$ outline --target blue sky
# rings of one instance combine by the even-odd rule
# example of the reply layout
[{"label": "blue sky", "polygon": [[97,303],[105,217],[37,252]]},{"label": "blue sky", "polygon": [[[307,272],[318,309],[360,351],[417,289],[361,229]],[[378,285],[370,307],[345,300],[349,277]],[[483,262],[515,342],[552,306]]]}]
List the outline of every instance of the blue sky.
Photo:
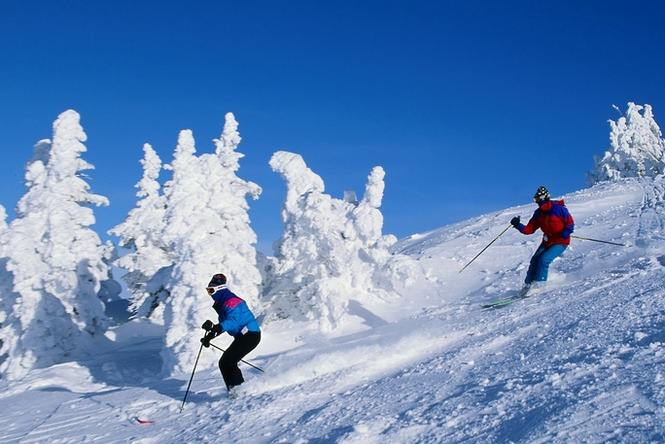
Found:
[{"label": "blue sky", "polygon": [[86,159],[97,167],[90,175],[93,190],[110,198],[111,207],[96,210],[100,234],[121,221],[135,203],[134,186],[140,176],[141,145],[150,141],[164,160],[169,162],[179,129],[192,128],[199,152],[212,151],[212,139],[220,134],[224,113],[232,110],[241,124],[243,161],[239,175],[264,187],[262,199],[252,203],[251,218],[264,252],[281,232],[280,210],[286,191],[281,179],[266,165],[273,151],[284,149],[301,153],[310,167],[324,178],[329,193],[340,196],[346,188],[361,191],[371,166],[382,165],[387,172],[384,205],[385,231],[400,237],[529,200],[537,186],[544,183],[557,195],[583,188],[595,154],[601,154],[608,145],[608,119],[619,117],[612,104],[625,108],[627,101],[653,104],[657,121],[665,126],[665,6],[660,2],[645,2],[638,8],[619,1],[564,2],[276,1],[130,2],[123,1],[2,2],[0,17],[0,203],[11,210],[23,193],[23,167],[36,140],[50,136],[50,125],[59,112],[72,107],[80,112],[88,138]]}]

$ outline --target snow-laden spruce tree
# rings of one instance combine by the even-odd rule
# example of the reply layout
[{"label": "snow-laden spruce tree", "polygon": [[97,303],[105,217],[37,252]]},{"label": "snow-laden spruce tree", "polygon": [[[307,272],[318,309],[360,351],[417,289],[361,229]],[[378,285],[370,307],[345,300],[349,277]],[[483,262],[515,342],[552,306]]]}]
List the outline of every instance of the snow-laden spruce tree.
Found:
[{"label": "snow-laden spruce tree", "polygon": [[149,284],[155,290],[161,287],[164,300],[164,323],[167,330],[164,349],[162,353],[165,373],[190,370],[196,355],[201,335],[200,327],[205,319],[214,318],[211,301],[204,288],[213,274],[221,272],[227,275],[229,287],[246,300],[251,307],[257,308],[259,288],[261,277],[256,265],[255,235],[250,226],[247,197],[258,198],[261,190],[258,185],[241,179],[235,174],[239,167],[238,161],[243,155],[234,151],[240,141],[234,116],[228,112],[222,136],[215,141],[216,153],[197,156],[194,139],[190,130],[181,131],[173,161],[169,168],[173,171],[172,179],[165,185],[166,207],[164,237],[169,246],[174,265],[164,271]]},{"label": "snow-laden spruce tree", "polygon": [[[5,234],[6,236],[8,226],[7,221],[7,213],[5,207],[2,205],[0,205],[0,240],[6,241]],[[0,257],[5,257],[6,251],[5,253],[6,242],[0,242]]]},{"label": "snow-laden spruce tree", "polygon": [[7,215],[5,207],[0,204],[0,366],[3,359],[1,332],[2,326],[7,318],[7,313],[11,312],[11,307],[13,303],[13,298],[10,297],[11,290],[13,285],[13,280],[11,276],[6,270],[6,248],[7,239],[6,235],[7,231]]},{"label": "snow-laden spruce tree", "polygon": [[16,296],[13,291],[13,278],[11,274],[7,269],[7,253],[6,249],[7,237],[7,224],[6,220],[7,216],[4,206],[0,205],[0,376],[4,371],[5,363],[12,345],[15,340],[15,331],[6,326],[7,319],[13,310],[13,306]]},{"label": "snow-laden spruce tree", "polygon": [[97,296],[101,281],[107,279],[108,269],[103,260],[104,249],[98,236],[90,227],[96,221],[90,205],[108,205],[107,198],[89,192],[90,186],[82,179],[82,172],[94,168],[79,156],[87,150],[83,143],[86,139],[78,113],[70,109],[61,114],[53,124],[53,141],[39,141],[26,172],[27,192],[18,203],[17,216],[9,226],[5,248],[8,256],[7,268],[12,274],[15,299],[2,329],[3,352],[8,355],[0,370],[9,378],[19,377],[34,367],[48,365],[62,359],[84,344],[92,336],[103,333],[107,324],[103,305]]},{"label": "snow-laden spruce tree", "polygon": [[631,177],[654,177],[665,172],[665,143],[660,129],[654,118],[652,107],[648,105],[640,106],[630,101],[626,114],[615,121],[609,121],[611,127],[610,138],[611,145],[601,158],[596,158],[596,164],[594,170],[589,173],[589,180],[591,184],[603,181]]},{"label": "snow-laden spruce tree", "polygon": [[123,278],[133,296],[131,306],[131,310],[138,316],[142,317],[151,315],[158,304],[158,295],[149,291],[146,287],[149,280],[162,268],[172,264],[163,235],[165,224],[166,201],[164,196],[160,193],[161,186],[158,180],[162,166],[161,160],[151,145],[146,143],[143,147],[144,156],[141,161],[143,172],[141,180],[136,184],[138,201],[135,208],[131,210],[124,222],[111,229],[110,233],[119,237],[119,244],[131,251],[114,262],[127,271]]},{"label": "snow-laden spruce tree", "polygon": [[241,141],[238,129],[238,123],[232,113],[226,113],[225,124],[220,138],[214,140],[216,149],[214,154],[204,154],[200,156],[201,169],[206,176],[206,186],[209,192],[209,200],[207,205],[214,213],[221,224],[217,225],[208,248],[208,254],[211,261],[221,267],[234,291],[244,299],[252,307],[258,310],[259,300],[258,300],[262,279],[258,269],[256,247],[257,237],[250,224],[248,198],[258,199],[262,191],[257,184],[239,178],[236,173],[239,169],[239,161],[244,155],[236,150]]},{"label": "snow-laden spruce tree", "polygon": [[270,166],[285,179],[287,187],[287,195],[282,215],[285,226],[283,235],[276,247],[276,257],[271,265],[266,289],[273,311],[278,317],[314,320],[318,322],[321,330],[327,332],[334,330],[349,312],[349,303],[354,300],[360,303],[387,301],[399,296],[391,281],[394,276],[407,281],[412,270],[409,261],[399,257],[393,266],[389,247],[397,241],[393,235],[382,236],[383,217],[380,211],[384,188],[384,170],[376,166],[370,173],[363,198],[357,204],[350,199],[336,199],[325,193],[323,180],[309,169],[300,155],[281,151],[271,157]]}]

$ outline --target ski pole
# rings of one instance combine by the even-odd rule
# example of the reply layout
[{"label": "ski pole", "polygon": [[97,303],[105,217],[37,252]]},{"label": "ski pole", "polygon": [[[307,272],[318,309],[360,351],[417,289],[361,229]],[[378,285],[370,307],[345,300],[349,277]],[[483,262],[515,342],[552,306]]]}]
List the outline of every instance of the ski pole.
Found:
[{"label": "ski pole", "polygon": [[617,243],[608,241],[601,240],[590,238],[583,237],[574,235],[571,235],[572,238],[576,238],[577,239],[591,241],[596,242],[609,244],[613,245],[626,247],[627,245],[621,243]]},{"label": "ski pole", "polygon": [[180,414],[183,411],[187,396],[191,386],[194,375],[199,359],[203,346],[203,344],[201,344],[197,356],[188,385],[183,401],[182,406],[181,404]]},{"label": "ski pole", "polygon": [[[260,371],[264,373],[264,370],[242,359],[240,361]],[[223,352],[225,352],[225,350],[211,343],[210,344],[211,346]]]},{"label": "ski pole", "polygon": [[470,261],[458,272],[461,273],[465,269],[473,262],[488,248],[497,240],[507,231],[513,226],[511,225],[510,225],[504,229],[501,233],[484,248]]}]

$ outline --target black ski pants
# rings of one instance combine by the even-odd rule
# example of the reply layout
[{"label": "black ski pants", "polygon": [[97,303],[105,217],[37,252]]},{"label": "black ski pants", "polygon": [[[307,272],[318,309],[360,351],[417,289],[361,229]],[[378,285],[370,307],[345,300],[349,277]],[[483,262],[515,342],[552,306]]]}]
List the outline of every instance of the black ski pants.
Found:
[{"label": "black ski pants", "polygon": [[228,348],[223,354],[219,361],[219,367],[226,385],[227,389],[242,384],[244,380],[242,373],[238,366],[239,361],[255,348],[259,344],[261,337],[261,332],[250,332],[237,336]]}]

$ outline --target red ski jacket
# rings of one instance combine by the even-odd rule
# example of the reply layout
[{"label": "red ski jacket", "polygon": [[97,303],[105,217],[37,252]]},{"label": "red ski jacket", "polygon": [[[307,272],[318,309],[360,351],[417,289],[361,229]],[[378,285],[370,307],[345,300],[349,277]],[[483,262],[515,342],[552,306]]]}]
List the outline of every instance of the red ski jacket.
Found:
[{"label": "red ski jacket", "polygon": [[516,228],[522,233],[526,235],[533,234],[539,227],[543,232],[543,242],[547,247],[557,244],[566,246],[570,244],[570,236],[574,230],[574,221],[565,205],[563,200],[557,201],[547,201],[541,204],[534,213],[527,225],[519,224]]}]

